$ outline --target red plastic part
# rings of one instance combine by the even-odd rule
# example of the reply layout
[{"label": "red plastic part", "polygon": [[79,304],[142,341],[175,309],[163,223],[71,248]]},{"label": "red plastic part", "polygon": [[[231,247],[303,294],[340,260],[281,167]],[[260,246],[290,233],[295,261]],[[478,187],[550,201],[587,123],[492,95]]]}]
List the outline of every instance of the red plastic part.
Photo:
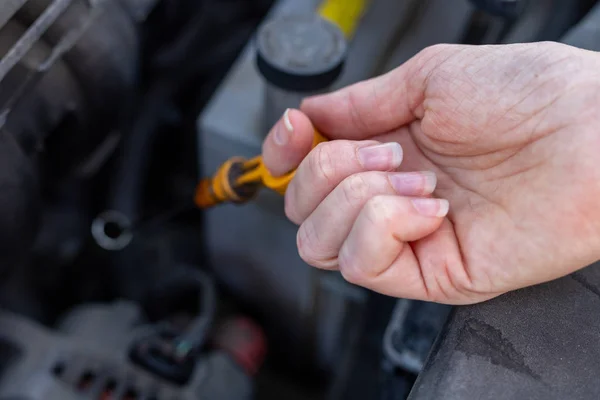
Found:
[{"label": "red plastic part", "polygon": [[265,335],[261,327],[249,318],[243,317],[237,317],[226,321],[218,328],[213,340],[213,345],[231,355],[241,367],[245,369],[249,375],[255,375],[263,364],[267,351],[267,344]]}]

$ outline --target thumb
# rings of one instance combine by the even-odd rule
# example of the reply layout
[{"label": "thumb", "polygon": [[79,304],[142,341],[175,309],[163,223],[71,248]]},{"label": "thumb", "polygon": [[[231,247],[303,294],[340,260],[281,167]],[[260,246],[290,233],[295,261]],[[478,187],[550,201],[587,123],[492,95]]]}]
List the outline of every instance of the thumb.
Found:
[{"label": "thumb", "polygon": [[410,65],[405,65],[393,71],[384,75],[352,85],[332,93],[308,98],[303,101],[301,108],[315,125],[333,139],[364,140],[376,135],[383,134],[412,122],[415,118],[409,98],[414,93],[409,93],[408,77]]},{"label": "thumb", "polygon": [[268,170],[275,176],[281,176],[298,167],[301,162],[308,154],[312,148],[314,133],[313,125],[305,114],[297,110],[289,109],[284,114],[271,130],[263,143],[262,154],[264,163]]},{"label": "thumb", "polygon": [[320,131],[325,132],[330,139],[339,139],[362,140],[386,133],[408,124],[422,117],[422,108],[426,95],[429,77],[434,70],[452,55],[459,52],[463,47],[452,45],[439,45],[425,49],[399,67],[385,74],[347,87],[332,93],[308,98],[303,101],[301,108]]}]

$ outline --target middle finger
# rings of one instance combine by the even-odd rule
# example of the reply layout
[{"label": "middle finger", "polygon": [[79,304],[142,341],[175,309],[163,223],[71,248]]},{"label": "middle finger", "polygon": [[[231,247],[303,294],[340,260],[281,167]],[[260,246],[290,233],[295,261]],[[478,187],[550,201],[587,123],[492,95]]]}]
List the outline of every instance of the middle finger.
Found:
[{"label": "middle finger", "polygon": [[392,195],[423,197],[432,194],[436,186],[436,175],[431,172],[415,172],[403,173],[381,172],[366,172],[352,175],[335,188],[302,224],[299,229],[297,238],[299,252],[304,261],[315,267],[326,269],[337,269],[337,259],[339,251],[360,212],[368,201],[375,196]]},{"label": "middle finger", "polygon": [[399,167],[403,157],[402,147],[398,143],[392,142],[383,144],[375,141],[357,141],[337,140],[319,144],[302,162],[298,168],[295,176],[288,187],[285,198],[285,208],[287,217],[299,226],[314,210],[332,190],[350,175],[368,171],[390,171]]}]

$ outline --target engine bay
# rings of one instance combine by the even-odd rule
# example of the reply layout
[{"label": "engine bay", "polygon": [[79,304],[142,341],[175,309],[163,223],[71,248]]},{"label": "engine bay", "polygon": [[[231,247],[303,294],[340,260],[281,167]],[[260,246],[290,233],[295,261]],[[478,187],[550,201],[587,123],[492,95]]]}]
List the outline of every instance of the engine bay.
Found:
[{"label": "engine bay", "polygon": [[449,306],[384,297],[349,284],[337,273],[310,269],[297,254],[295,225],[285,218],[283,200],[278,193],[261,192],[247,204],[228,204],[201,211],[193,204],[199,180],[212,174],[232,156],[252,157],[261,153],[261,145],[270,127],[288,105],[297,106],[305,94],[273,92],[257,64],[258,33],[267,22],[288,17],[337,17],[346,35],[344,62],[329,91],[391,71],[426,47],[440,43],[491,44],[543,41],[558,41],[600,51],[600,4],[592,0],[455,0],[3,0],[0,9],[0,232],[0,400],[100,399],[105,400],[264,399],[407,399],[413,390],[455,309]]}]

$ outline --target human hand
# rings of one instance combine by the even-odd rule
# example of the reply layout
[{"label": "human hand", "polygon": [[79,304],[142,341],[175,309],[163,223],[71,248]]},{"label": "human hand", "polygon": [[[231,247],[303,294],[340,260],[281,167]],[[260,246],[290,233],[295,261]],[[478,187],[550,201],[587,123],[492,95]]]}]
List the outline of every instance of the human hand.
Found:
[{"label": "human hand", "polygon": [[[597,165],[600,148],[600,55],[551,42],[502,46],[458,46],[440,45],[427,49],[391,73],[327,95],[306,99],[300,110],[289,110],[268,136],[263,147],[264,161],[273,174],[280,175],[300,165],[285,198],[286,215],[300,226],[297,238],[299,253],[308,264],[323,269],[339,269],[346,280],[387,295],[452,304],[477,303],[515,289],[558,278],[600,259],[600,169]],[[313,125],[332,140],[310,151]]]}]

